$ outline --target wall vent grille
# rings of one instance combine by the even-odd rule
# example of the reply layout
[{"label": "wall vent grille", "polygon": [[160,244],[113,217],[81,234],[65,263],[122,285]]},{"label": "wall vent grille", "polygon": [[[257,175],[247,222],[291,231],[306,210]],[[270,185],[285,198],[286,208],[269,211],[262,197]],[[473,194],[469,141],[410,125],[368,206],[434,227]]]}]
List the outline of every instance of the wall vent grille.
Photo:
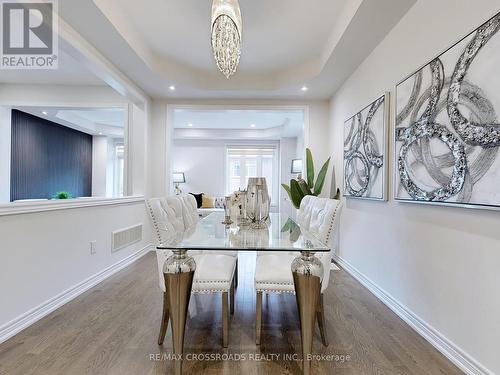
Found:
[{"label": "wall vent grille", "polygon": [[114,252],[124,248],[134,243],[138,242],[142,240],[142,224],[138,224],[133,226],[125,228],[112,232],[112,252]]}]

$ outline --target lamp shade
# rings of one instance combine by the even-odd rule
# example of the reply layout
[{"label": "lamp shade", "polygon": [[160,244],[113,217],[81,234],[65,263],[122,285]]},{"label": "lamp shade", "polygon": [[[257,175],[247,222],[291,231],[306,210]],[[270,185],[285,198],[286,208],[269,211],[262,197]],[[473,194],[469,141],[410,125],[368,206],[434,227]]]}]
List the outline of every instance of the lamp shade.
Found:
[{"label": "lamp shade", "polygon": [[292,160],[291,169],[291,173],[293,174],[297,174],[302,173],[303,169],[303,160],[301,159],[294,159]]},{"label": "lamp shade", "polygon": [[174,172],[173,175],[173,182],[176,183],[185,183],[185,176],[183,172]]}]

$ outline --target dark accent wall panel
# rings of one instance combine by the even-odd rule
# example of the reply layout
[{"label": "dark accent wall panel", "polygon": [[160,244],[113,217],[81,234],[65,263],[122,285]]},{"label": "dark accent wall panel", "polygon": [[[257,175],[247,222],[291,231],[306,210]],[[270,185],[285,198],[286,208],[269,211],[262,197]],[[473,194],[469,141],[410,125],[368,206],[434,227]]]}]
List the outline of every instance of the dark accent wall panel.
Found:
[{"label": "dark accent wall panel", "polygon": [[92,136],[18,110],[12,110],[11,173],[11,201],[22,199],[52,198],[57,191],[68,191],[74,197],[91,196],[92,178]]}]

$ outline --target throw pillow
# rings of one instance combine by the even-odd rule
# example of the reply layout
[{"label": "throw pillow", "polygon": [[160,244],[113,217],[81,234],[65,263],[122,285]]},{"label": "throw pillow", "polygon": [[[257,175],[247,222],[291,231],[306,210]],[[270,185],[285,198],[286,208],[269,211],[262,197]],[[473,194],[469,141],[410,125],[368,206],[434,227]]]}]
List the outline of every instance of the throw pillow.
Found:
[{"label": "throw pillow", "polygon": [[198,194],[190,193],[189,194],[193,195],[196,200],[197,204],[197,208],[201,208],[202,206],[202,199],[203,193]]},{"label": "throw pillow", "polygon": [[207,197],[207,196],[203,194],[202,197],[202,208],[214,208],[214,198],[212,197]]}]

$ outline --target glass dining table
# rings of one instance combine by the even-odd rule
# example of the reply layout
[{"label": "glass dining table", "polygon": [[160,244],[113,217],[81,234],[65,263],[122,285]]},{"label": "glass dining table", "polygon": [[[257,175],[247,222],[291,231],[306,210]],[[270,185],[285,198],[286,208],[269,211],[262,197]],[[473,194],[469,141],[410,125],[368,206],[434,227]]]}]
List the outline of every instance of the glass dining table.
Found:
[{"label": "glass dining table", "polygon": [[321,252],[329,252],[330,248],[288,216],[280,213],[271,213],[264,228],[254,228],[250,225],[242,225],[235,223],[228,225],[223,223],[225,217],[223,212],[214,212],[199,221],[192,227],[158,246],[158,250],[171,250],[173,254],[166,260],[163,268],[166,290],[168,294],[170,319],[172,330],[173,350],[176,358],[180,358],[175,364],[175,374],[182,374],[182,359],[185,327],[191,290],[196,264],[193,258],[189,256],[189,250],[221,251],[299,252],[291,265],[300,322],[303,363],[303,374],[310,375],[313,335],[317,308],[320,298],[323,269],[322,262],[313,254]]}]

